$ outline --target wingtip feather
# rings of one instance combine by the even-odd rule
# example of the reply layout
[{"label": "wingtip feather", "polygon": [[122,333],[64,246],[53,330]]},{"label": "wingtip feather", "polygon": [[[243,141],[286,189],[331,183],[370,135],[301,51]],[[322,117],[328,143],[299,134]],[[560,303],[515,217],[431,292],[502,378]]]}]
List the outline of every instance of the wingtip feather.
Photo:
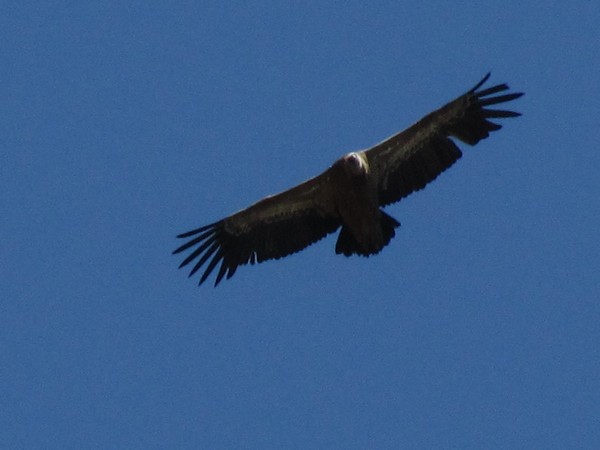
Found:
[{"label": "wingtip feather", "polygon": [[490,77],[491,76],[491,72],[488,72],[482,79],[482,80],[477,83],[470,91],[471,92],[473,92],[480,88]]},{"label": "wingtip feather", "polygon": [[208,225],[203,226],[199,228],[186,232],[177,235],[177,238],[187,238],[209,229],[217,225],[220,222],[215,222]]}]

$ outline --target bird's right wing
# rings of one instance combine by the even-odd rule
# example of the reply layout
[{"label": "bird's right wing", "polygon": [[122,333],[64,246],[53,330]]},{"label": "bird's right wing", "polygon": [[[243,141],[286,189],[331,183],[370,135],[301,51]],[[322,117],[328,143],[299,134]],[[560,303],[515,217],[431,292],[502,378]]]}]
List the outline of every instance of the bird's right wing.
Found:
[{"label": "bird's right wing", "polygon": [[215,287],[226,274],[228,279],[235,273],[238,266],[273,259],[277,259],[301,250],[336,230],[342,224],[330,201],[329,191],[331,182],[330,168],[324,173],[282,193],[267,197],[247,208],[219,221],[179,235],[178,238],[192,238],[172,253],[178,253],[193,248],[193,252],[188,255],[180,265],[182,267],[197,259],[190,273],[192,275],[208,262],[207,266],[199,281],[201,285],[220,262],[221,263],[215,282]]}]

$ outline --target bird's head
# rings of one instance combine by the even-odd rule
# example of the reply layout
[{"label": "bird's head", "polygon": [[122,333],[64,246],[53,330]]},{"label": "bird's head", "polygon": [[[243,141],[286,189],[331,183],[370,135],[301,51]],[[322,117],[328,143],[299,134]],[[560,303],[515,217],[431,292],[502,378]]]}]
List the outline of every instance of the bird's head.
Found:
[{"label": "bird's head", "polygon": [[356,177],[365,177],[368,173],[368,163],[364,155],[356,152],[352,152],[345,155],[342,159],[342,163],[344,168],[349,175]]}]

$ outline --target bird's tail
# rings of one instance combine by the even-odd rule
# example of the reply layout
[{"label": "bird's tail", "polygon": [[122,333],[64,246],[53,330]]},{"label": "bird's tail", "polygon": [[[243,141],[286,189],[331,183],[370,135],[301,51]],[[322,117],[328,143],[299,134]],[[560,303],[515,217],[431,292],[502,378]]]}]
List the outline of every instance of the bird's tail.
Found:
[{"label": "bird's tail", "polygon": [[353,254],[357,254],[363,256],[369,256],[378,253],[382,248],[386,246],[395,235],[395,228],[399,227],[400,223],[395,219],[380,209],[380,222],[382,234],[382,240],[374,245],[373,247],[367,249],[358,243],[351,231],[346,225],[342,226],[335,248],[336,254],[343,254],[346,256],[350,256]]}]

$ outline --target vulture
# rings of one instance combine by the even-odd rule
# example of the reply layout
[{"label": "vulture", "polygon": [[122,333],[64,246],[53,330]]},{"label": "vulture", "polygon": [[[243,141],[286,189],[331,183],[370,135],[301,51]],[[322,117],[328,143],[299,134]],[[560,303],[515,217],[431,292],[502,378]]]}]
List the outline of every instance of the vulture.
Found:
[{"label": "vulture", "polygon": [[395,235],[395,229],[401,224],[381,209],[423,188],[458,160],[463,155],[454,140],[473,146],[502,126],[489,119],[500,119],[520,116],[518,112],[490,107],[519,98],[524,93],[507,93],[508,85],[502,84],[480,89],[489,77],[489,73],[466,93],[424,117],[409,128],[392,136],[369,149],[350,152],[336,161],[321,174],[279,194],[268,196],[254,204],[223,219],[176,236],[187,241],[172,253],[191,251],[180,264],[180,268],[193,263],[189,277],[206,265],[198,284],[203,283],[219,265],[214,285],[217,286],[224,277],[231,278],[239,266],[281,258],[299,251],[340,229],[335,248],[336,254],[369,256],[379,253]]}]

